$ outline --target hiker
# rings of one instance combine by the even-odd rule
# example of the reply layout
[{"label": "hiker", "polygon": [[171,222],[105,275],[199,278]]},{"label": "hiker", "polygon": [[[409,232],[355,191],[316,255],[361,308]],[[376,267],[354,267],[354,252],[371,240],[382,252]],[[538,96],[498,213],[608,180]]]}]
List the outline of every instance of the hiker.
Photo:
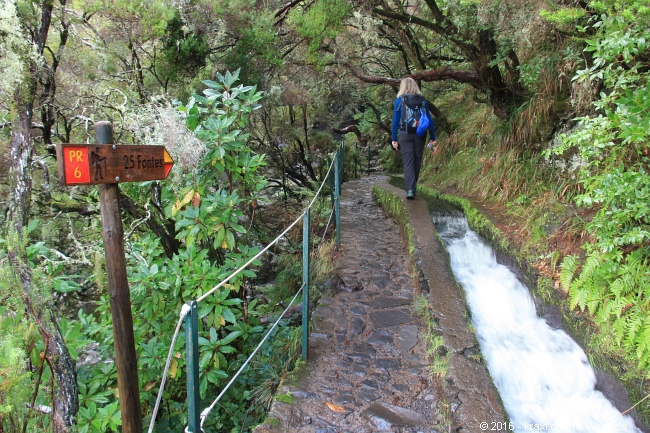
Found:
[{"label": "hiker", "polygon": [[437,150],[435,130],[433,120],[430,115],[427,101],[423,96],[416,82],[410,76],[401,80],[400,87],[394,105],[392,124],[392,145],[394,149],[401,149],[404,170],[407,199],[414,199],[422,161],[423,151],[426,139],[426,132],[429,131],[430,139],[427,147],[434,155]]}]

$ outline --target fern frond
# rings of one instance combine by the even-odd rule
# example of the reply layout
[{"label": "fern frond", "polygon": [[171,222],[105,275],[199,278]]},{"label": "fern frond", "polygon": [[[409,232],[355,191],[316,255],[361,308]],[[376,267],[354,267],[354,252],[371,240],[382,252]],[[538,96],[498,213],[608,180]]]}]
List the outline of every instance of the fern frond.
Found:
[{"label": "fern frond", "polygon": [[616,297],[624,296],[623,295],[625,291],[625,283],[624,278],[620,277],[619,277],[614,280],[610,287],[610,292]]},{"label": "fern frond", "polygon": [[587,258],[583,266],[582,271],[580,275],[580,279],[584,280],[592,278],[600,266],[600,256],[598,250],[590,254]]},{"label": "fern frond", "polygon": [[623,341],[624,346],[629,350],[635,350],[635,342],[637,339],[638,334],[641,329],[643,325],[644,320],[642,316],[638,314],[634,314],[635,311],[631,312],[628,312],[627,316],[626,325],[626,333],[625,337]]},{"label": "fern frond", "polygon": [[613,321],[612,327],[614,338],[617,345],[620,345],[624,335],[625,335],[625,322],[626,324],[625,318],[620,317]]},{"label": "fern frond", "polygon": [[569,296],[570,300],[570,304],[572,309],[578,306],[582,312],[585,310],[586,305],[589,295],[589,285],[579,285],[572,284],[570,288]]},{"label": "fern frond", "polygon": [[571,282],[578,266],[577,261],[577,256],[569,255],[564,258],[561,265],[560,280],[560,285],[565,293],[569,292]]}]

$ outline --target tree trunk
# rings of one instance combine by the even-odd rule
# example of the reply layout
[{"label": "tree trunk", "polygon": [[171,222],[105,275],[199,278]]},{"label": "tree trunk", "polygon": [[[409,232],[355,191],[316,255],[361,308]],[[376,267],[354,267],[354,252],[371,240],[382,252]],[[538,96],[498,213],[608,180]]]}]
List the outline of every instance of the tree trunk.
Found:
[{"label": "tree trunk", "polygon": [[[7,224],[8,230],[8,257],[17,281],[21,286],[27,313],[37,325],[45,346],[45,354],[52,367],[52,372],[57,384],[56,397],[52,403],[53,431],[57,433],[66,433],[74,423],[78,408],[78,393],[75,364],[67,350],[54,316],[49,307],[37,294],[33,285],[32,270],[28,262],[24,241],[25,231],[29,218],[32,190],[32,175],[31,168],[33,149],[31,130],[34,101],[37,89],[38,65],[28,60],[30,67],[26,69],[23,83],[18,86],[14,93],[14,117],[16,121],[12,123],[10,179],[12,188]],[[42,55],[51,21],[53,4],[50,0],[44,0],[41,5],[42,9],[41,21],[36,39],[37,52]]]}]

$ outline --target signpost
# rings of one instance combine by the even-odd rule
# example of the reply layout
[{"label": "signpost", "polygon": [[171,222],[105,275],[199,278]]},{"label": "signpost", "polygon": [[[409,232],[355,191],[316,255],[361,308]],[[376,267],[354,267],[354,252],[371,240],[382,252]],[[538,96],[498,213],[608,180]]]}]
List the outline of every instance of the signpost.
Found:
[{"label": "signpost", "polygon": [[163,179],[167,177],[174,162],[163,146],[145,146],[117,145],[113,144],[113,128],[111,122],[96,122],[94,126],[97,144],[57,144],[57,158],[59,179],[61,184],[65,186],[88,185],[99,184],[100,208],[102,223],[102,235],[104,242],[108,285],[113,326],[115,357],[123,433],[142,433],[142,419],[139,395],[137,359],[135,349],[129,285],[127,280],[126,263],[124,251],[124,235],[119,206],[119,182],[130,182]]},{"label": "signpost", "polygon": [[101,184],[108,184],[165,179],[168,175],[174,162],[164,146],[117,145],[113,144],[59,144],[57,148],[57,158],[60,183],[65,186]]}]

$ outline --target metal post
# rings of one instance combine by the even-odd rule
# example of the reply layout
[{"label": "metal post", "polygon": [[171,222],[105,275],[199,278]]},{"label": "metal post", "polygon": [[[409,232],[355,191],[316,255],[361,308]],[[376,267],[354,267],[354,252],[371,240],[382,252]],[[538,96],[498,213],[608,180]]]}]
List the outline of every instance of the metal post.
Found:
[{"label": "metal post", "polygon": [[336,183],[337,193],[339,196],[341,193],[341,185],[343,181],[343,163],[342,165],[343,159],[341,144],[337,149],[337,172],[339,181]]},{"label": "metal post", "polygon": [[341,168],[341,186],[345,181],[345,145],[343,141],[340,148],[341,150],[341,162],[340,160]]},{"label": "metal post", "polygon": [[[142,433],[141,407],[139,393],[138,368],[135,348],[129,284],[128,284],[124,246],[124,234],[119,205],[119,188],[117,183],[99,185],[100,210],[102,223],[102,234],[104,245],[108,286],[113,327],[115,358],[119,395],[119,401],[122,418],[122,432],[127,433]],[[101,121],[94,124],[96,144],[110,144],[114,143],[112,122]]]},{"label": "metal post", "polygon": [[336,234],[336,240],[337,248],[339,251],[341,247],[340,224],[340,187],[340,172],[338,168],[340,159],[338,153],[335,156],[335,193],[335,212]]},{"label": "metal post", "polygon": [[302,314],[302,359],[307,359],[308,353],[308,344],[309,334],[308,330],[309,320],[309,276],[310,254],[310,209],[307,207],[303,220],[303,291]]},{"label": "metal post", "polygon": [[[334,196],[334,177],[332,172],[336,170],[336,166],[335,164],[329,172],[329,183],[331,202],[332,206],[334,206],[335,199]],[[329,167],[332,161],[329,157],[327,159],[328,163],[328,167]]]},{"label": "metal post", "polygon": [[370,144],[367,144],[367,154],[368,152],[367,159],[367,174],[369,177],[370,173],[370,169],[371,153],[371,149]]},{"label": "metal post", "polygon": [[190,311],[185,319],[186,343],[187,381],[188,405],[188,433],[197,433],[201,431],[200,422],[200,418],[201,408],[200,404],[199,359],[198,330],[198,310],[196,301],[187,302],[190,307]]}]

